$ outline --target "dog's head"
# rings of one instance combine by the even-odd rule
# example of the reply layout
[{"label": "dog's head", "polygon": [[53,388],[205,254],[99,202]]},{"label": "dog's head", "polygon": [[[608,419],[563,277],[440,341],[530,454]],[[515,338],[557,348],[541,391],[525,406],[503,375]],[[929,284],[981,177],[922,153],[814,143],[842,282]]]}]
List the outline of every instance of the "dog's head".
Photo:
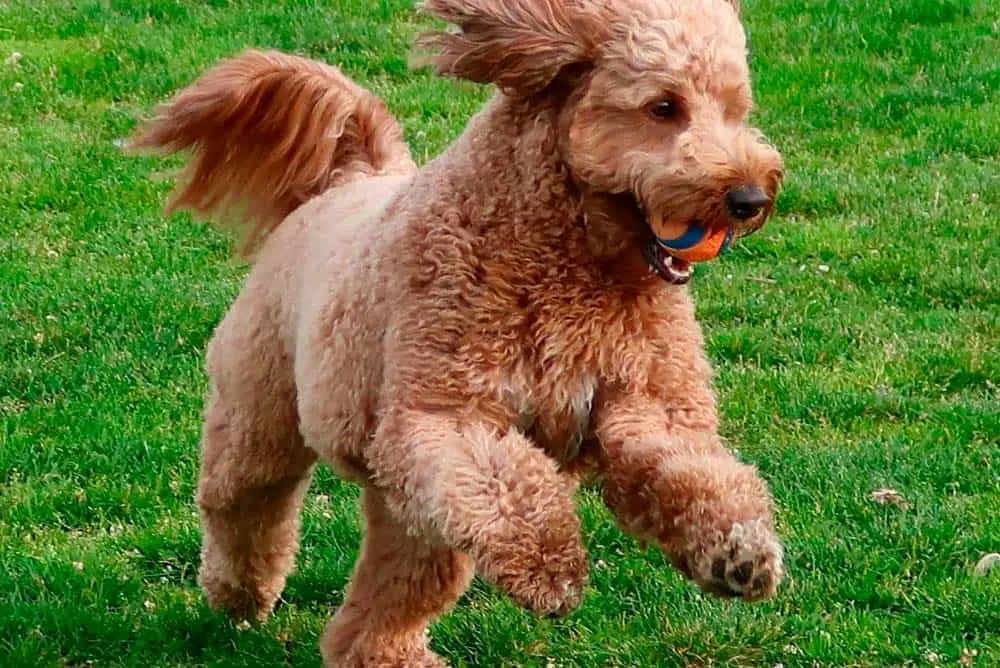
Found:
[{"label": "dog's head", "polygon": [[647,261],[667,281],[681,283],[690,278],[690,265],[670,256],[656,240],[670,229],[691,224],[709,228],[729,227],[737,237],[758,229],[770,215],[783,173],[781,157],[746,120],[752,104],[745,33],[741,25],[737,0],[426,0],[424,8],[458,27],[457,31],[432,34],[422,41],[434,51],[432,62],[440,73],[500,86],[509,96],[542,100],[560,97],[559,148],[574,179],[584,191],[616,200],[614,206],[636,220]]}]

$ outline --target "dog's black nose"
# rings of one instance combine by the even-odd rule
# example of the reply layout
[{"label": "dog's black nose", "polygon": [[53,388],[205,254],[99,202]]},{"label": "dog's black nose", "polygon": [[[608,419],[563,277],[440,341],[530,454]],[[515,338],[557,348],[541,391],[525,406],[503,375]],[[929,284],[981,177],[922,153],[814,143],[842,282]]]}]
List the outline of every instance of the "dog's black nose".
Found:
[{"label": "dog's black nose", "polygon": [[725,197],[727,207],[731,215],[740,220],[746,220],[754,217],[766,206],[772,201],[761,188],[755,185],[744,185],[735,187],[728,191]]}]

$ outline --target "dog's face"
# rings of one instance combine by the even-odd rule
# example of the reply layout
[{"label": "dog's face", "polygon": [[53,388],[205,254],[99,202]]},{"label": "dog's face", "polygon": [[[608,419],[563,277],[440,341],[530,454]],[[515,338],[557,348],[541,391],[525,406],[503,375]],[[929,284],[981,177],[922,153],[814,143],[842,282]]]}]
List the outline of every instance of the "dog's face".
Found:
[{"label": "dog's face", "polygon": [[436,62],[440,70],[474,80],[496,82],[514,95],[529,96],[556,89],[565,101],[560,117],[560,150],[574,178],[587,191],[619,198],[616,208],[637,221],[647,261],[664,279],[678,284],[690,278],[691,266],[669,255],[655,239],[687,225],[731,229],[736,237],[757,230],[770,215],[783,173],[781,157],[747,122],[752,102],[745,35],[734,0],[428,0],[428,8],[460,26],[463,32],[435,36],[429,41],[443,52]]},{"label": "dog's face", "polygon": [[[596,191],[625,195],[654,236],[669,237],[668,230],[692,224],[710,228],[729,227],[737,236],[757,230],[770,214],[782,174],[781,156],[746,122],[752,103],[744,33],[735,12],[721,1],[703,2],[691,1],[663,3],[662,17],[614,27],[614,37],[603,46],[602,54],[564,111],[563,154],[575,177]],[[646,238],[646,256],[652,267],[670,282],[684,282],[690,275],[690,265],[669,256],[654,238]]]}]

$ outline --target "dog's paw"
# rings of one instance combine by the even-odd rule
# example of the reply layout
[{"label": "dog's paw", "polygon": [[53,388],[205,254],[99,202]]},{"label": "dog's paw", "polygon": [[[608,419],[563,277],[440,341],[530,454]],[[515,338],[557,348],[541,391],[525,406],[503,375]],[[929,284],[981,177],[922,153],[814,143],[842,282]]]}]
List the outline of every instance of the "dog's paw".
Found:
[{"label": "dog's paw", "polygon": [[256,591],[218,579],[203,576],[199,579],[210,608],[224,612],[232,619],[239,622],[250,621],[262,623],[267,620],[273,611],[279,595],[260,591]]},{"label": "dog's paw", "polygon": [[531,530],[512,536],[507,540],[490,540],[474,557],[481,575],[501,589],[518,604],[538,614],[552,616],[561,616],[569,613],[580,604],[588,578],[587,557],[577,532],[556,532],[565,535],[555,536],[550,530],[543,530],[538,541]]},{"label": "dog's paw", "polygon": [[762,600],[773,596],[784,575],[783,558],[783,549],[769,521],[758,519],[734,523],[727,535],[716,534],[711,541],[701,544],[684,559],[683,570],[706,591],[721,597],[742,599],[748,601]]},{"label": "dog's paw", "polygon": [[522,568],[520,564],[509,564],[514,568],[504,569],[493,579],[515,602],[538,614],[552,616],[564,616],[579,606],[588,577],[585,552],[581,548],[564,550],[560,553],[540,555]]},{"label": "dog's paw", "polygon": [[489,578],[518,604],[537,614],[555,617],[566,615],[580,605],[587,580],[586,568],[577,567],[576,562],[584,559],[583,555],[569,559],[564,563],[550,563],[530,566],[524,569],[514,568],[506,571],[502,569]]},{"label": "dog's paw", "polygon": [[324,665],[330,668],[395,668],[404,666],[408,668],[449,668],[448,662],[428,648],[425,641],[421,643],[409,643],[396,638],[384,638],[372,639],[364,638],[345,655],[340,656],[324,654]]}]

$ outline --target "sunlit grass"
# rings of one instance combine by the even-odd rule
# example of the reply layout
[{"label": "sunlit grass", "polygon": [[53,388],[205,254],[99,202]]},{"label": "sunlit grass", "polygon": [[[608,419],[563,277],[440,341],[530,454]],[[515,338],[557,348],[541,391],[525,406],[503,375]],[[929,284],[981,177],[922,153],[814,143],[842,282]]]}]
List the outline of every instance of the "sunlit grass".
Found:
[{"label": "sunlit grass", "polygon": [[[669,568],[661,555],[622,536],[594,496],[582,496],[593,583],[583,608],[563,621],[536,620],[480,582],[433,631],[434,646],[458,665],[605,666],[890,666],[954,662],[975,650],[975,665],[1000,665],[1000,574],[975,579],[971,569],[982,554],[1000,550],[1000,202],[1000,11],[990,1],[749,0],[743,4],[750,31],[760,125],[785,154],[789,175],[778,219],[723,260],[704,268],[694,285],[718,378],[726,437],[773,483],[792,576],[777,600],[752,607],[706,599]],[[208,666],[317,665],[316,637],[341,596],[360,538],[354,489],[322,472],[307,505],[302,554],[277,615],[263,627],[242,631],[206,608],[194,581],[200,538],[192,499],[204,376],[200,366],[204,344],[245,276],[220,235],[183,217],[166,220],[159,214],[168,184],[149,179],[164,163],[121,156],[117,142],[158,102],[218,60],[250,46],[277,48],[333,62],[387,99],[420,160],[435,153],[454,138],[488,92],[407,70],[407,45],[419,26],[408,1],[118,0],[8,0],[0,9],[0,666]],[[877,505],[868,495],[880,487],[899,490],[907,506]]]}]

